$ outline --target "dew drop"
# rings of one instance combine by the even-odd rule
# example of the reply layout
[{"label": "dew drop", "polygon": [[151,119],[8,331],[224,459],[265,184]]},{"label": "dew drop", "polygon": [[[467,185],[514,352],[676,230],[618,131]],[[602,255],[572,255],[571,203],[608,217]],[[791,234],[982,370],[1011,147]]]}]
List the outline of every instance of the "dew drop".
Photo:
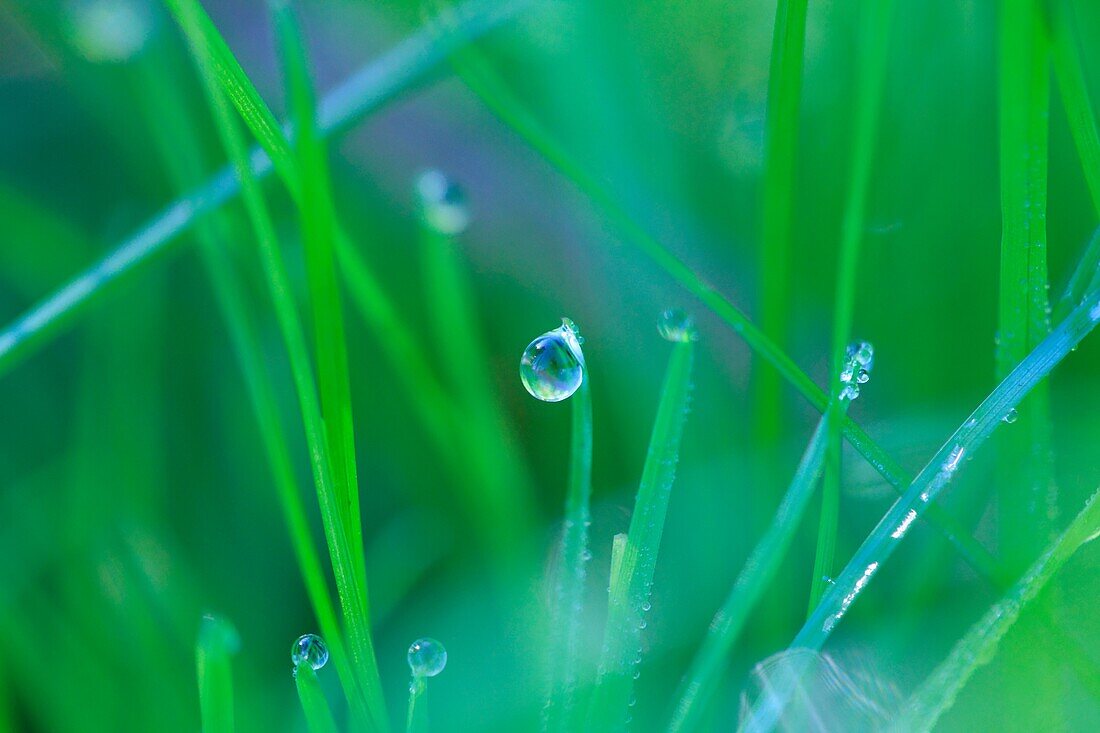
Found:
[{"label": "dew drop", "polygon": [[869,342],[861,341],[849,345],[846,350],[846,358],[839,375],[841,386],[838,397],[843,401],[850,401],[856,399],[860,393],[860,386],[870,381],[870,372],[873,367],[874,359],[873,347]]},{"label": "dew drop", "polygon": [[1018,413],[1015,408],[1011,408],[1002,418],[1003,423],[1011,424],[1016,422],[1018,418]]},{"label": "dew drop", "polygon": [[641,607],[643,612],[647,612],[651,610],[652,604],[648,601],[644,601]]},{"label": "dew drop", "polygon": [[586,562],[592,560],[592,552],[587,548],[582,551],[582,559]]},{"label": "dew drop", "polygon": [[322,668],[327,662],[329,658],[329,652],[325,643],[322,638],[314,634],[306,634],[299,637],[294,643],[291,650],[291,659],[296,669],[299,665],[307,664],[315,670]]},{"label": "dew drop", "polygon": [[563,318],[561,327],[543,334],[531,342],[522,355],[520,367],[521,380],[529,393],[537,399],[547,402],[558,402],[568,398],[581,386],[584,378],[584,360],[580,345],[583,341],[575,325],[571,320]]},{"label": "dew drop", "polygon": [[444,668],[447,661],[447,653],[441,642],[430,638],[421,638],[412,643],[407,654],[407,659],[414,678],[424,678],[437,676]]},{"label": "dew drop", "polygon": [[459,186],[439,170],[430,170],[421,174],[417,180],[416,187],[419,196],[425,223],[438,233],[454,237],[466,230],[471,220],[465,194]]},{"label": "dew drop", "polygon": [[657,328],[661,337],[670,342],[688,342],[697,340],[698,334],[695,327],[693,318],[683,310],[674,308],[663,311],[659,318]]},{"label": "dew drop", "polygon": [[134,0],[79,0],[70,4],[69,21],[71,41],[81,56],[94,63],[117,63],[126,61],[136,55],[145,45],[151,33],[153,19],[147,7]]}]

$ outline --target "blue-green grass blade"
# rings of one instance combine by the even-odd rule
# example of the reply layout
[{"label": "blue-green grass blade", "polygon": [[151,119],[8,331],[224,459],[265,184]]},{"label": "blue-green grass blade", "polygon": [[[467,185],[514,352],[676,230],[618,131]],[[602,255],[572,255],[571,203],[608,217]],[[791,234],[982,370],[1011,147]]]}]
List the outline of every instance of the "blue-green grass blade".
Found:
[{"label": "blue-green grass blade", "polygon": [[827,445],[828,428],[836,413],[834,408],[827,411],[818,424],[776,513],[764,535],[752,550],[723,604],[708,627],[708,631],[685,676],[668,730],[672,733],[686,733],[697,729],[726,667],[730,653],[751,612],[776,573],[792,542],[816,484],[822,473]]},{"label": "blue-green grass blade", "polygon": [[337,733],[338,729],[327,699],[321,687],[315,670],[308,664],[304,664],[296,668],[294,674],[295,683],[309,733]]},{"label": "blue-green grass blade", "polygon": [[213,616],[205,616],[201,623],[195,653],[202,726],[203,733],[232,733],[234,729],[234,698],[231,659],[239,647],[239,638],[235,629],[227,620]]}]

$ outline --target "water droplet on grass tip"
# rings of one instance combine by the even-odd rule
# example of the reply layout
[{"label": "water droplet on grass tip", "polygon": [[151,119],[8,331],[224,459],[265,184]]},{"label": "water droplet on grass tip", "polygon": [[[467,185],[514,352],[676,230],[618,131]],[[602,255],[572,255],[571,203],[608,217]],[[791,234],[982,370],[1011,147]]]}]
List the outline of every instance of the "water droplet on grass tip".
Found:
[{"label": "water droplet on grass tip", "polygon": [[322,638],[314,634],[306,634],[299,637],[294,643],[291,650],[291,660],[296,668],[303,664],[308,664],[313,670],[318,670],[326,664],[329,658],[329,652]]},{"label": "water droplet on grass tip", "polygon": [[152,17],[147,7],[133,0],[77,0],[70,3],[68,21],[70,28],[71,42],[82,56],[93,63],[124,62],[136,55],[145,46],[152,29]]},{"label": "water droplet on grass tip", "polygon": [[447,661],[447,653],[441,642],[430,638],[422,638],[415,641],[409,648],[407,655],[407,659],[414,678],[424,678],[437,676],[444,668]]},{"label": "water droplet on grass tip", "polygon": [[661,313],[658,322],[657,329],[662,338],[671,342],[688,342],[697,340],[698,336],[692,317],[680,309],[667,309]]},{"label": "water droplet on grass tip", "polygon": [[860,385],[866,384],[870,379],[870,371],[873,367],[874,359],[873,347],[869,342],[861,341],[848,346],[846,352],[846,358],[839,375],[839,380],[842,385],[839,394],[841,400],[854,400],[860,395]]},{"label": "water droplet on grass tip", "polygon": [[543,334],[529,344],[522,355],[520,367],[521,380],[529,393],[537,399],[547,402],[558,402],[568,398],[581,386],[584,378],[584,360],[580,345],[583,341],[576,327],[571,320],[563,318],[561,327]]},{"label": "water droplet on grass tip", "polygon": [[451,236],[463,233],[470,223],[470,216],[465,194],[459,186],[439,170],[430,170],[421,174],[417,180],[416,187],[420,200],[425,222],[438,233]]},{"label": "water droplet on grass tip", "polygon": [[1011,424],[1016,422],[1018,418],[1018,413],[1015,408],[1011,408],[1002,418],[1003,423]]}]

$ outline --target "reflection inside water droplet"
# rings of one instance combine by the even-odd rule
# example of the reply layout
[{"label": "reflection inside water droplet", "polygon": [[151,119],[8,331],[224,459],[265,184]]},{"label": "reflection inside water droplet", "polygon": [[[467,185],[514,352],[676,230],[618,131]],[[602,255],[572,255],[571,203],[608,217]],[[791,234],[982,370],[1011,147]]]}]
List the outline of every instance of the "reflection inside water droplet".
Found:
[{"label": "reflection inside water droplet", "polygon": [[299,637],[294,643],[291,650],[291,658],[295,668],[303,664],[308,664],[313,670],[318,670],[326,664],[329,658],[329,654],[326,643],[318,636],[314,634],[306,634]]}]

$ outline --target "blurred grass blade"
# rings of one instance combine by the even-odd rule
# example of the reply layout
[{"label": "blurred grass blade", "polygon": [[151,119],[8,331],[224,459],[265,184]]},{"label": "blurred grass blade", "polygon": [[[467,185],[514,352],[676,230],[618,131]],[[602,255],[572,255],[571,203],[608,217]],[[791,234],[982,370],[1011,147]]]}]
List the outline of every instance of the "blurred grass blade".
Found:
[{"label": "blurred grass blade", "polygon": [[[1049,85],[1048,44],[1039,4],[1032,1],[1002,0],[1000,13],[999,88],[1000,163],[1002,227],[996,378],[1001,379],[1050,332],[1046,248]],[[1046,525],[1057,509],[1052,477],[1048,389],[1041,383],[1022,406],[1018,423],[998,439],[999,528],[1005,563],[1012,573],[1020,572],[1046,542]]]},{"label": "blurred grass blade", "polygon": [[547,730],[567,733],[578,729],[578,690],[581,626],[589,537],[592,457],[593,443],[592,411],[589,375],[586,368],[583,382],[572,397],[572,434],[569,481],[552,610],[550,642],[547,652],[551,659],[550,690],[547,712]]},{"label": "blurred grass blade", "polygon": [[1080,48],[1075,32],[1076,24],[1071,0],[1053,0],[1049,5],[1050,31],[1050,58],[1071,133],[1082,165],[1082,169],[1096,214],[1100,218],[1100,141],[1094,109],[1089,95]]},{"label": "blurred grass blade", "polygon": [[239,638],[236,630],[227,620],[207,614],[201,622],[195,653],[203,733],[232,733],[234,729],[234,701],[231,658],[239,649]]},{"label": "blurred grass blade", "polygon": [[[866,224],[866,212],[874,154],[878,138],[879,121],[890,45],[893,0],[882,0],[866,4],[859,15],[855,119],[852,132],[851,178],[844,209],[837,276],[831,358],[830,402],[839,404],[842,385],[838,376],[842,372],[848,343],[851,339],[855,306],[856,276]],[[825,589],[825,577],[833,575],[839,508],[841,451],[840,421],[831,421],[822,496],[817,545],[811,581],[808,614],[815,607]]]},{"label": "blurred grass blade", "polygon": [[[199,221],[196,226],[200,258],[213,289],[216,302],[226,324],[230,341],[243,376],[294,553],[322,634],[327,641],[334,664],[349,700],[360,698],[323,568],[308,522],[273,385],[265,365],[260,339],[252,322],[241,281],[221,243],[231,241],[232,236],[221,213],[216,211],[214,216]],[[197,128],[176,86],[155,84],[156,79],[169,77],[173,70],[157,67],[148,70],[149,97],[143,97],[152,129],[166,169],[179,188],[185,188],[199,177],[200,146],[194,132]]]},{"label": "blurred grass blade", "polygon": [[1015,623],[1024,609],[1042,590],[1080,546],[1095,538],[1100,530],[1100,490],[1090,497],[1081,511],[1061,535],[1054,540],[1013,587],[976,622],[909,700],[893,727],[897,731],[932,730],[943,714],[952,707],[958,694],[978,668],[992,660],[1002,639]]},{"label": "blurred grass blade", "polygon": [[640,661],[642,628],[648,607],[653,579],[690,398],[694,344],[691,340],[674,343],[631,520],[619,561],[613,564],[607,621],[599,671],[592,699],[589,728],[596,731],[617,731],[625,727],[633,692],[633,673]]},{"label": "blurred grass blade", "polygon": [[[6,373],[21,360],[60,333],[68,323],[122,280],[149,262],[203,215],[218,208],[241,191],[240,180],[232,166],[228,166],[195,191],[175,201],[151,219],[135,234],[111,249],[107,255],[35,305],[0,332],[0,375]],[[485,0],[472,0],[458,11],[459,22],[452,32],[441,34],[436,26],[425,27],[382,56],[370,62],[327,95],[320,105],[320,128],[328,134],[342,129],[385,104],[423,78],[456,48],[516,15],[529,4],[530,0],[498,3]],[[248,155],[249,170],[258,178],[271,171],[271,159],[261,151],[255,150]]]},{"label": "blurred grass blade", "polygon": [[[919,474],[902,497],[898,499],[862,544],[788,648],[820,649],[837,624],[849,610],[908,533],[915,521],[923,515],[966,462],[1002,423],[1003,418],[1100,322],[1100,291],[1094,291],[1001,382],[954,433]],[[754,709],[747,722],[749,730],[770,730],[780,710],[770,707]]]},{"label": "blurred grass blade", "polygon": [[[501,121],[513,130],[584,193],[622,235],[685,288],[699,299],[738,334],[754,352],[767,361],[819,412],[824,412],[829,402],[828,395],[740,310],[644,230],[586,168],[566,151],[500,80],[490,66],[470,47],[455,53],[455,70],[465,83]],[[846,417],[841,422],[844,436],[900,495],[913,478],[853,421]],[[967,561],[987,579],[995,580],[999,573],[996,562],[989,553],[949,516],[934,506],[927,518],[960,552]]]},{"label": "blurred grass blade", "polygon": [[406,720],[406,733],[427,733],[428,727],[427,713],[425,707],[425,697],[427,686],[427,680],[421,677],[413,677],[409,685],[409,693]]},{"label": "blurred grass blade", "polygon": [[1100,281],[1100,226],[1094,232],[1080,258],[1067,284],[1066,289],[1053,310],[1053,323],[1060,323],[1079,302],[1089,290],[1095,289]]},{"label": "blurred grass blade", "polygon": [[[777,0],[772,39],[764,129],[763,199],[760,250],[760,281],[761,294],[760,329],[781,347],[786,341],[789,313],[789,267],[795,175],[795,158],[798,140],[800,100],[802,90],[807,0]],[[755,370],[753,419],[755,440],[762,446],[774,445],[779,435],[780,401],[780,381],[774,369]]]},{"label": "blurred grass blade", "polygon": [[321,687],[315,670],[308,664],[302,664],[295,669],[294,676],[299,698],[305,717],[309,733],[337,733],[338,729],[328,702]]},{"label": "blurred grass blade", "polygon": [[751,612],[773,578],[789,549],[822,471],[826,450],[829,425],[835,418],[835,407],[829,409],[818,423],[787,490],[766,532],[753,549],[721,607],[715,615],[683,681],[669,728],[669,733],[686,733],[697,729],[726,667],[730,653]]},{"label": "blurred grass blade", "polygon": [[262,194],[248,167],[246,145],[212,72],[204,37],[193,28],[189,0],[179,7],[178,19],[202,71],[202,78],[222,142],[235,165],[244,190],[246,207],[258,241],[261,260],[289,358],[300,405],[316,488],[339,597],[357,684],[345,683],[353,713],[361,726],[381,731],[386,729],[383,698],[370,632],[366,599],[365,578],[353,556],[354,551],[343,522],[334,487],[325,431],[307,346],[270,216]]},{"label": "blurred grass blade", "polygon": [[[344,321],[333,247],[337,226],[325,148],[316,126],[316,110],[308,59],[297,23],[286,1],[277,0],[273,5],[273,19],[284,71],[295,133],[293,151],[299,176],[299,212],[315,345],[316,374],[336,496],[358,576],[365,577],[364,558],[350,381]],[[365,596],[360,603],[369,609]],[[364,583],[359,590],[365,594],[366,588]]]}]

